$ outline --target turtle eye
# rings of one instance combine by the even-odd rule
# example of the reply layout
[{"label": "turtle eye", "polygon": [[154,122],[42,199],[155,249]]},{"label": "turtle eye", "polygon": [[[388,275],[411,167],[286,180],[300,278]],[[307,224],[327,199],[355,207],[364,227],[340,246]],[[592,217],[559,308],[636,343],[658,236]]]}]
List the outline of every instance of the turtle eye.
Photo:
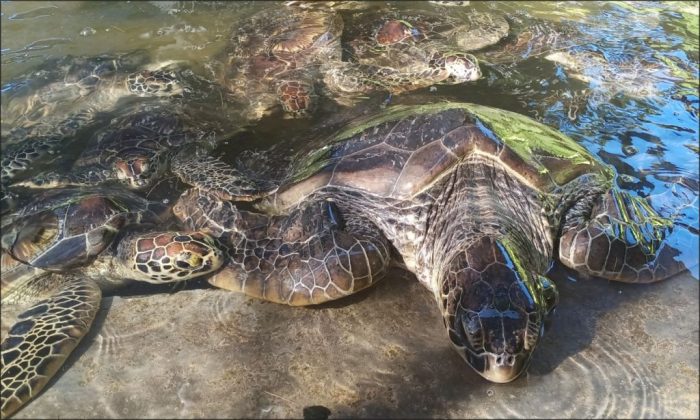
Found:
[{"label": "turtle eye", "polygon": [[558,292],[555,285],[551,280],[544,276],[540,276],[539,281],[542,295],[546,310],[546,316],[553,314],[555,310],[558,303]]},{"label": "turtle eye", "polygon": [[555,312],[558,302],[558,292],[553,282],[545,276],[539,276],[539,282],[541,294],[545,309],[544,317],[544,321],[541,328],[540,335],[542,334],[551,327],[552,316]]},{"label": "turtle eye", "polygon": [[189,270],[195,269],[202,265],[203,260],[201,257],[190,252],[184,252],[179,254],[175,262],[176,266],[182,269]]}]

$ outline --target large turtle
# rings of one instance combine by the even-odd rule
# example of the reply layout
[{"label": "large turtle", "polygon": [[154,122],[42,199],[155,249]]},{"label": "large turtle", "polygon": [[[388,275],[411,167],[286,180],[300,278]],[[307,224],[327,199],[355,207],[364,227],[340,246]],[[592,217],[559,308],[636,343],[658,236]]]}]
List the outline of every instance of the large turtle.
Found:
[{"label": "large turtle", "polygon": [[[241,171],[225,173],[222,162],[190,155],[179,157],[176,170],[197,187],[184,192],[172,210],[190,228],[200,229],[218,237],[228,248],[228,263],[208,281],[215,285],[267,300],[292,305],[310,305],[344,297],[372,285],[383,276],[392,259],[399,262],[433,292],[452,344],[473,369],[493,382],[509,382],[523,373],[544,330],[544,323],[557,304],[556,286],[545,276],[554,258],[580,273],[624,282],[645,283],[663,280],[684,268],[673,258],[676,251],[662,241],[672,224],[657,214],[645,200],[613,186],[613,171],[565,135],[519,114],[467,103],[441,103],[421,106],[393,106],[374,116],[350,121],[344,129],[318,142],[310,142],[307,150],[294,158],[286,179],[276,187],[255,192],[256,180],[239,180]],[[226,198],[256,200],[253,210],[241,210]]]},{"label": "large turtle", "polygon": [[348,20],[343,38],[348,58],[344,63],[327,62],[324,68],[324,82],[327,89],[334,94],[347,95],[383,90],[393,93],[399,93],[437,84],[454,84],[477,80],[481,75],[478,62],[474,56],[469,53],[495,44],[508,35],[509,25],[503,16],[469,10],[446,15],[437,11],[417,10],[382,10],[356,13]]},{"label": "large turtle", "polygon": [[56,372],[90,327],[100,305],[101,289],[118,287],[132,280],[153,283],[179,282],[209,273],[221,267],[223,256],[211,237],[201,232],[182,233],[174,231],[159,231],[154,223],[161,223],[158,206],[126,191],[114,189],[56,189],[42,192],[29,204],[10,217],[3,218],[2,243],[2,302],[4,309],[15,304],[27,309],[21,313],[2,343],[1,400],[1,417],[9,416],[39,392]]},{"label": "large turtle", "polygon": [[319,77],[318,68],[321,63],[329,60],[336,61],[341,58],[340,35],[343,29],[343,21],[335,11],[330,9],[309,9],[297,7],[274,7],[260,11],[232,30],[228,46],[214,62],[214,71],[221,84],[228,89],[232,97],[246,106],[249,120],[259,119],[279,104],[289,116],[296,117],[307,116],[315,109],[317,102],[316,84]]},{"label": "large turtle", "polygon": [[166,62],[148,65],[148,55],[141,50],[126,54],[104,55],[93,57],[68,57],[48,62],[39,70],[33,71],[3,86],[2,97],[2,159],[0,167],[3,186],[7,184],[42,159],[54,154],[59,147],[74,139],[79,130],[98,121],[101,113],[113,110],[122,98],[148,98],[171,97],[183,94],[183,87],[176,74],[170,69],[171,63]]},{"label": "large turtle", "polygon": [[91,139],[87,147],[74,163],[68,172],[60,172],[52,171],[39,174],[30,179],[15,185],[37,188],[51,188],[67,186],[90,186],[108,182],[119,182],[132,189],[142,189],[152,186],[167,169],[171,156],[186,145],[193,143],[214,145],[215,141],[226,130],[224,121],[205,120],[201,118],[199,113],[193,116],[189,110],[178,110],[174,104],[156,105],[147,104],[122,109],[120,115],[112,119],[109,125],[97,131]]}]

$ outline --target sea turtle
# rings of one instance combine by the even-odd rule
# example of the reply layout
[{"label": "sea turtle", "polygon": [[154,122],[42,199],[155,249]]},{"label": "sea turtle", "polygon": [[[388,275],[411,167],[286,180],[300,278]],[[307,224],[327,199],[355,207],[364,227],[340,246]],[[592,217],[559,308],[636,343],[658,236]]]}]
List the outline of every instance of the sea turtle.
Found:
[{"label": "sea turtle", "polygon": [[460,11],[447,15],[428,10],[378,10],[376,11],[355,13],[348,20],[343,38],[348,58],[344,63],[327,62],[323,68],[325,86],[332,93],[346,95],[382,90],[392,93],[399,93],[437,84],[454,84],[477,80],[481,75],[478,62],[474,56],[468,53],[497,43],[508,34],[509,26],[503,16],[470,10]]},{"label": "sea turtle", "polygon": [[297,7],[274,7],[258,12],[233,29],[230,36],[229,45],[222,54],[214,60],[213,67],[216,77],[234,99],[244,104],[248,111],[249,119],[254,120],[266,114],[279,103],[288,116],[301,117],[309,115],[317,105],[316,82],[318,78],[318,67],[322,62],[341,59],[340,36],[344,24],[339,14],[330,9],[309,9]]},{"label": "sea turtle", "polygon": [[481,61],[493,65],[510,65],[517,64],[532,57],[536,57],[558,51],[564,51],[576,45],[590,41],[591,37],[581,31],[573,24],[566,22],[553,22],[528,16],[522,17],[511,15],[509,20],[510,24],[510,33],[502,42],[476,54]]},{"label": "sea turtle", "polygon": [[[399,262],[433,292],[453,345],[470,366],[492,382],[509,382],[524,372],[558,299],[554,283],[545,276],[555,257],[580,273],[626,282],[646,283],[661,280],[683,269],[673,258],[676,251],[663,241],[672,224],[657,214],[645,200],[613,186],[613,171],[565,135],[516,113],[465,103],[441,103],[415,106],[392,106],[377,114],[348,122],[344,130],[308,143],[307,150],[294,157],[285,181],[255,194],[256,180],[241,182],[239,173],[224,172],[222,163],[190,154],[178,160],[176,171],[196,186],[182,194],[172,210],[188,228],[200,229],[220,239],[228,248],[228,260],[223,269],[208,279],[214,285],[267,300],[292,305],[310,305],[344,297],[373,284],[384,275],[392,259]],[[237,198],[236,189],[244,200],[259,198],[245,211],[224,197]]]},{"label": "sea turtle", "polygon": [[2,363],[0,396],[2,418],[9,416],[39,392],[56,372],[90,327],[100,305],[101,289],[118,287],[132,280],[153,283],[179,282],[209,273],[221,267],[223,254],[210,236],[200,232],[159,231],[153,224],[161,222],[157,206],[124,190],[110,189],[56,189],[43,191],[33,201],[10,217],[3,218],[2,241],[2,309],[12,306],[30,307],[20,314],[1,345]]},{"label": "sea turtle", "polygon": [[76,57],[70,56],[45,63],[41,69],[20,77],[2,87],[2,153],[1,170],[2,184],[6,185],[21,173],[36,165],[37,161],[55,153],[58,147],[75,138],[76,133],[84,127],[97,122],[101,113],[113,110],[122,98],[147,98],[170,97],[183,94],[183,86],[169,67],[173,64],[168,61],[147,66],[148,56],[142,50],[126,54],[106,55],[91,57]]},{"label": "sea turtle", "polygon": [[[184,146],[195,142],[201,145],[208,144],[213,147],[215,141],[225,130],[225,122],[199,118],[200,113],[192,114],[189,109],[180,111],[174,104],[169,103],[164,106],[148,104],[122,109],[119,116],[113,118],[109,124],[95,133],[90,140],[87,147],[74,163],[69,171],[60,173],[55,171],[42,173],[15,185],[36,188],[52,188],[66,186],[95,185],[111,181],[123,183],[130,189],[142,189],[152,186],[158,180],[168,167],[170,157]],[[236,129],[232,127],[228,133]]]},{"label": "sea turtle", "polygon": [[[620,56],[610,59],[598,51],[576,48],[565,51],[559,51],[546,55],[544,58],[562,67],[570,79],[574,79],[584,83],[586,87],[565,92],[546,99],[544,103],[550,103],[554,100],[563,102],[567,110],[567,114],[571,120],[575,120],[580,108],[590,104],[594,110],[597,105],[609,103],[612,98],[618,95],[638,100],[657,97],[661,94],[658,82],[675,79],[669,69],[651,57],[645,59],[641,54],[633,56]],[[579,101],[571,101],[572,97]]]}]

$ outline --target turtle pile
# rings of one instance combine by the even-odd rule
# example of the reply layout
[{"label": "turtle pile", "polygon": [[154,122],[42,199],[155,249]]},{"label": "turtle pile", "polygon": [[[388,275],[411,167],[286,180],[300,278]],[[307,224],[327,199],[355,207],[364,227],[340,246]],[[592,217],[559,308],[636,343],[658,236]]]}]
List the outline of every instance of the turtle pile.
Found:
[{"label": "turtle pile", "polygon": [[[632,283],[658,282],[684,269],[676,250],[665,241],[673,226],[643,198],[615,186],[614,171],[566,135],[520,114],[473,103],[428,100],[396,105],[365,100],[366,95],[408,95],[440,85],[473,83],[487,73],[487,67],[549,52],[547,41],[558,28],[517,28],[504,16],[460,8],[445,14],[439,2],[414,10],[395,11],[378,3],[290,2],[261,11],[231,30],[226,48],[207,65],[212,77],[196,75],[182,63],[153,61],[142,51],[58,59],[8,84],[2,91],[2,303],[25,308],[2,342],[2,416],[10,416],[39,393],[89,330],[105,290],[114,293],[131,281],[161,284],[204,278],[213,286],[288,305],[313,305],[345,297],[379,282],[393,264],[408,270],[434,295],[449,341],[470,367],[490,382],[510,382],[524,373],[558,303],[556,285],[546,276],[554,261],[585,275]],[[216,155],[236,133],[266,118],[313,118],[328,102],[334,105],[332,118],[291,136],[305,139],[293,150],[280,143],[266,151],[244,154],[231,161]]]}]

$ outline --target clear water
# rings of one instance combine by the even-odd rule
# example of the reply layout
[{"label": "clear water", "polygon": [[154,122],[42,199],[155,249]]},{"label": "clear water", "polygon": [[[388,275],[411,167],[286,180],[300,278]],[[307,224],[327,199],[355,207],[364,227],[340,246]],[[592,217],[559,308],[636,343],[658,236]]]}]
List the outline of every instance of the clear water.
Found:
[{"label": "clear water", "polygon": [[[681,258],[698,278],[698,229],[698,45],[697,2],[497,2],[493,3],[471,2],[469,8],[503,13],[524,26],[536,20],[569,23],[586,36],[574,40],[575,50],[597,51],[608,60],[609,69],[597,62],[590,62],[582,73],[592,79],[585,83],[561,65],[536,54],[515,64],[484,64],[484,77],[477,82],[459,86],[441,86],[393,98],[393,103],[419,101],[427,95],[431,101],[441,97],[484,104],[515,111],[534,117],[566,133],[616,169],[619,186],[652,198],[655,208],[675,220],[677,227],[669,240],[682,250]],[[278,4],[262,2],[6,2],[2,3],[2,82],[4,86],[17,76],[39,66],[45,59],[70,55],[89,55],[145,49],[152,53],[154,60],[187,60],[206,77],[205,64],[225,46],[231,26],[263,7],[282,7]],[[243,148],[264,148],[275,142],[286,142],[289,133],[312,126],[328,116],[321,111],[315,120],[301,121],[272,118],[223,146],[234,153]],[[434,7],[423,2],[398,2],[394,8]],[[590,94],[586,99],[577,101],[569,98],[580,96],[585,89]]]},{"label": "clear water", "polygon": [[[578,74],[546,58],[546,54],[532,56],[516,63],[483,63],[484,78],[476,82],[460,86],[441,86],[391,98],[391,103],[406,103],[443,98],[484,104],[523,113],[563,131],[615,169],[618,186],[650,198],[655,209],[674,220],[675,227],[669,241],[682,252],[680,257],[696,280],[699,276],[698,257],[698,200],[700,153],[698,119],[700,104],[698,93],[698,2],[472,2],[467,8],[500,12],[525,25],[538,20],[570,24],[586,35],[575,41],[574,51],[596,51],[606,59],[607,67],[593,61]],[[1,2],[2,86],[48,59],[70,55],[92,55],[143,48],[151,52],[155,60],[188,60],[201,75],[208,74],[204,64],[225,47],[231,27],[261,8],[283,6],[268,2]],[[334,111],[329,108],[310,120],[288,120],[272,117],[223,143],[221,149],[234,155],[242,149],[263,148],[289,140],[288,133],[301,131],[321,122]],[[608,348],[605,340],[596,340],[602,351],[573,355],[574,368],[554,371],[557,383],[566,384],[577,371],[592,384],[588,401],[609,397],[627,383],[602,383],[600,367],[611,354],[619,356],[619,349]],[[615,405],[628,407],[620,395],[609,411],[546,411],[590,416],[626,413],[632,416],[658,415],[664,411],[635,411],[631,404],[656,394],[656,387],[646,384],[647,366],[629,363],[621,370],[634,373],[624,379],[637,394],[629,394],[630,411],[615,411]],[[484,415],[514,415],[537,412],[533,399],[527,407],[499,405],[497,411],[470,411]],[[598,282],[595,291],[581,296],[598,313],[616,305],[598,303],[595,294],[610,291]],[[421,2],[397,2],[393,7],[433,7]],[[549,338],[550,349],[554,340],[575,339],[560,330]],[[506,394],[524,390],[507,386],[496,391],[506,402]],[[561,386],[558,396],[579,391],[575,385]],[[542,350],[549,357],[563,359],[556,350]],[[624,289],[638,297],[644,295],[643,289]],[[659,292],[664,300],[675,293],[670,289]],[[419,373],[428,376],[425,365],[417,363]],[[613,313],[608,322],[625,321]],[[692,347],[697,357],[697,329]],[[461,381],[448,372],[447,382]],[[693,410],[670,413],[697,413],[697,399]],[[697,286],[682,285],[683,290],[697,290]],[[692,309],[697,319],[697,301]],[[564,292],[574,286],[563,284]],[[433,415],[455,413],[448,410]],[[535,396],[544,391],[530,390]],[[647,302],[646,310],[656,304]],[[585,91],[585,100],[577,100]]]}]

